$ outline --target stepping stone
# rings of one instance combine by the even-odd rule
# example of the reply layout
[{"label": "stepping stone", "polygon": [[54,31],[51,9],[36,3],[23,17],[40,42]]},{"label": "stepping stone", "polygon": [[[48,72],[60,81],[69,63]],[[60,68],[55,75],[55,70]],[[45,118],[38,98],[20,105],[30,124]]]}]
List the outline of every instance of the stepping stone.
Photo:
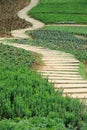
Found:
[{"label": "stepping stone", "polygon": [[87,83],[83,83],[85,84],[81,83],[82,84],[75,83],[70,83],[66,84],[68,83],[63,83],[59,84],[55,83],[54,85],[55,89],[57,89],[61,88],[65,89],[68,88],[66,89],[71,88],[87,88]]}]

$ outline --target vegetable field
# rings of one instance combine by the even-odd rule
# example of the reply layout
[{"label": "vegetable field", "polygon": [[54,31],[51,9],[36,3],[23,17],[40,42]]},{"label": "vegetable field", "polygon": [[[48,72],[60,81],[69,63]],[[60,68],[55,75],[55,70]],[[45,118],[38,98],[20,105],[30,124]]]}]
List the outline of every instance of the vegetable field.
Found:
[{"label": "vegetable field", "polygon": [[54,1],[48,0],[50,1],[46,0],[40,0],[40,2],[37,7],[33,8],[30,12],[29,10],[29,14],[33,17],[42,21],[47,24],[50,23],[75,23],[73,24],[78,23],[87,23],[87,16],[86,18],[87,12],[87,1],[85,0],[75,0],[77,1],[73,0],[52,0]]},{"label": "vegetable field", "polygon": [[67,52],[68,52],[75,55],[77,59],[78,58],[81,61],[87,61],[87,39],[79,38],[77,36],[78,33],[75,33],[71,32],[73,33],[69,32],[71,33],[68,32],[55,30],[51,30],[45,29],[47,30],[38,30],[29,32],[29,35],[31,35],[33,39],[32,44],[35,45],[47,47],[52,49],[61,50]]}]

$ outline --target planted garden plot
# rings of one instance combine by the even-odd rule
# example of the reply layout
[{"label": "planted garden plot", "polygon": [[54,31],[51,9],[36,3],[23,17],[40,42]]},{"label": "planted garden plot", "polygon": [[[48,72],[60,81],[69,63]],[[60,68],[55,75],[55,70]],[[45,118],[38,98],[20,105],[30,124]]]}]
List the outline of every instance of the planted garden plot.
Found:
[{"label": "planted garden plot", "polygon": [[52,24],[57,23],[55,24],[60,23],[71,23],[69,24],[74,23],[74,24],[78,23],[83,23],[83,24],[85,23],[86,25],[87,21],[87,16],[86,18],[87,12],[87,5],[86,7],[87,1],[85,0],[76,0],[78,1],[72,0],[52,0],[54,1],[48,0],[50,1],[46,0],[41,0],[39,4],[38,3],[37,7],[33,8],[30,12],[29,10],[29,14],[33,17],[42,21],[47,24],[52,23]]}]

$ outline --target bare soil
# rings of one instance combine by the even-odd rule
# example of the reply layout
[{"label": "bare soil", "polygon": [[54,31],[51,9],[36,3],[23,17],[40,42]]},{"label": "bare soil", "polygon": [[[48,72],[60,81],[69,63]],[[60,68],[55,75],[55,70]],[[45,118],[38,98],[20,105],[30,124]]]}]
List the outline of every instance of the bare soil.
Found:
[{"label": "bare soil", "polygon": [[29,0],[0,0],[0,37],[7,37],[11,36],[10,33],[11,29],[12,30],[23,28],[28,27],[31,25],[30,23],[25,21],[25,20],[20,19],[17,15],[17,12],[29,4]]}]

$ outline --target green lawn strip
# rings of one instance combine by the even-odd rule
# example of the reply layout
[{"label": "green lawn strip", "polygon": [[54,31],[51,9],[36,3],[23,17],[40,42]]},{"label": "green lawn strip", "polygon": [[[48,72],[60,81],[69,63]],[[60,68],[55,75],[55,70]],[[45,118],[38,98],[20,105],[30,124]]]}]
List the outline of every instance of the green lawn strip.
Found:
[{"label": "green lawn strip", "polygon": [[72,0],[68,1],[62,0],[64,1],[58,0],[60,1],[56,0],[52,1],[44,0],[46,1],[42,0],[41,0],[37,6],[35,7],[30,11],[29,12],[28,14],[35,18],[40,20],[47,24],[50,23],[87,23],[87,16],[86,18],[87,12],[87,5],[86,7],[87,2],[84,0],[83,1],[79,0],[78,1]]},{"label": "green lawn strip", "polygon": [[87,19],[86,15],[74,14],[64,14],[56,13],[58,14],[53,13],[55,14],[51,13],[40,13],[42,12],[38,13],[35,13],[37,12],[31,14],[33,18],[34,17],[36,19],[41,21],[45,23],[46,24],[61,24],[59,23],[66,24],[68,23],[73,24],[87,24]]},{"label": "green lawn strip", "polygon": [[71,33],[83,35],[87,35],[87,26],[83,27],[81,26],[77,27],[79,26],[47,26],[43,28],[45,29],[43,30],[54,30],[58,31]]}]

